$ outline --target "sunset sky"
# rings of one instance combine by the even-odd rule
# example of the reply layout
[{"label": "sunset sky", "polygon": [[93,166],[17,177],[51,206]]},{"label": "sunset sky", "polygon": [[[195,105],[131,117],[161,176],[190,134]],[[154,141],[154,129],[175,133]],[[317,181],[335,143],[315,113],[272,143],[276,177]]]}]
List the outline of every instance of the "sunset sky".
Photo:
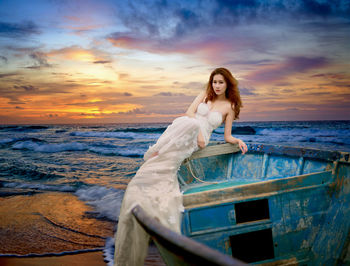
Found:
[{"label": "sunset sky", "polygon": [[183,113],[196,95],[205,88],[210,72],[217,67],[227,67],[238,80],[244,106],[241,111],[241,121],[330,120],[350,119],[350,2],[346,0],[270,0],[204,0],[134,1],[116,0],[31,0],[0,0],[0,124],[100,123],[139,122],[168,122]]}]

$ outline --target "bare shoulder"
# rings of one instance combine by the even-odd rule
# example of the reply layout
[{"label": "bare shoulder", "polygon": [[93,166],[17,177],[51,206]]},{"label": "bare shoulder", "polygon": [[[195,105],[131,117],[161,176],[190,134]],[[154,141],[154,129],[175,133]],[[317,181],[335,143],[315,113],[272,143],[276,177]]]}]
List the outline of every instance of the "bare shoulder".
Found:
[{"label": "bare shoulder", "polygon": [[224,107],[226,115],[227,114],[233,113],[233,111],[234,105],[229,101],[225,101]]}]

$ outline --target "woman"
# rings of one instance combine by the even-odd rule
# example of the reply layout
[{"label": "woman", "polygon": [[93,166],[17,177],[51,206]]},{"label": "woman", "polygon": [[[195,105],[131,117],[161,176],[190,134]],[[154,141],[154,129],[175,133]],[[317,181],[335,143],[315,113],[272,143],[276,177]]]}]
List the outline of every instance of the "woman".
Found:
[{"label": "woman", "polygon": [[150,215],[159,219],[162,224],[175,231],[180,233],[181,212],[183,211],[182,199],[177,178],[177,172],[183,160],[200,148],[204,148],[208,144],[212,131],[225,121],[224,137],[226,142],[238,144],[243,154],[248,150],[246,144],[241,140],[231,136],[232,121],[239,118],[240,109],[242,105],[237,82],[229,71],[224,68],[217,68],[211,73],[206,91],[198,95],[188,109],[185,116],[177,118],[165,131],[154,145],[150,147],[144,156],[145,162],[139,169],[134,177],[130,182],[125,193],[119,218],[115,246],[115,265],[130,266],[143,265],[148,249],[149,236],[137,222],[131,213],[132,208],[139,205]]}]

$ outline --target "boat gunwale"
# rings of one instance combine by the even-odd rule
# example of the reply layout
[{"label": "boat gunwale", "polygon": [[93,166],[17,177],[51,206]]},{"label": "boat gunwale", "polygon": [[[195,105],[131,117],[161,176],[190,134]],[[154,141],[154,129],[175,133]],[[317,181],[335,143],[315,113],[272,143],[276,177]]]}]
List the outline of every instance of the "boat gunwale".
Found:
[{"label": "boat gunwale", "polygon": [[[248,149],[247,154],[256,153],[272,155],[283,155],[293,157],[299,157],[315,159],[331,161],[337,161],[346,163],[350,163],[350,152],[340,151],[333,151],[313,148],[290,146],[273,144],[259,143],[247,143]],[[214,156],[240,152],[238,144],[234,144],[222,142],[211,142],[208,146],[204,148],[193,153],[189,158],[185,159],[183,163],[196,159]]]},{"label": "boat gunwale", "polygon": [[[315,160],[322,160],[334,164],[326,168],[326,170],[304,174],[278,178],[264,179],[251,179],[252,183],[234,185],[225,187],[213,188],[209,190],[193,192],[194,193],[184,194],[184,201],[188,197],[195,195],[193,194],[200,195],[203,193],[214,193],[218,191],[222,191],[224,192],[237,189],[238,188],[248,188],[251,186],[255,186],[258,184],[264,184],[264,182],[276,182],[276,180],[287,180],[299,177],[304,177],[305,175],[316,174],[329,171],[333,171],[334,176],[339,163],[349,163],[349,152],[330,151],[306,148],[288,147],[279,145],[275,145],[255,143],[256,144],[248,144],[249,148],[248,154],[251,153],[256,153],[271,155],[283,155],[291,157],[296,157],[300,156],[301,159],[309,158]],[[184,160],[183,165],[187,165],[191,160],[227,154],[234,154],[240,151],[238,145],[229,143],[210,142],[215,145],[210,145],[201,150],[198,151],[188,158]],[[184,185],[182,188],[185,192],[197,186],[199,187],[199,184],[191,182],[189,183],[183,181]],[[231,180],[225,179],[217,183],[220,183],[234,181],[234,179]],[[178,180],[182,180],[180,175]]]}]

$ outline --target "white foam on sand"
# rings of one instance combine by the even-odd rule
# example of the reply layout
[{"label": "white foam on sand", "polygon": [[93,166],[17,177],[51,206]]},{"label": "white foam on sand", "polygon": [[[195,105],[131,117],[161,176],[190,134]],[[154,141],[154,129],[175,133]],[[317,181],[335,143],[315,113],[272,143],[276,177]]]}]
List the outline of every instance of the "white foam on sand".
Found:
[{"label": "white foam on sand", "polygon": [[103,252],[104,260],[106,261],[108,266],[113,266],[114,264],[114,254],[115,246],[114,241],[115,243],[115,238],[109,237],[108,239],[107,237],[105,244],[106,242]]},{"label": "white foam on sand", "polygon": [[[117,189],[113,188],[108,188],[100,186],[95,186],[87,188],[81,188],[74,193],[82,200],[86,202],[90,205],[94,207],[97,212],[99,217],[104,217],[114,221],[118,220],[121,205],[124,194],[124,190]],[[108,266],[113,266],[114,262],[114,244],[115,240],[114,237],[108,237],[106,240],[104,249],[103,251],[104,255],[104,259],[107,263]]]},{"label": "white foam on sand", "polygon": [[109,219],[113,221],[117,221],[119,216],[120,210],[121,205],[124,194],[124,190],[112,188],[109,188],[101,186],[93,186],[91,187],[78,189],[75,193],[79,198],[79,199],[84,201],[88,204],[94,207],[97,213],[98,213],[98,217],[104,217]]}]

